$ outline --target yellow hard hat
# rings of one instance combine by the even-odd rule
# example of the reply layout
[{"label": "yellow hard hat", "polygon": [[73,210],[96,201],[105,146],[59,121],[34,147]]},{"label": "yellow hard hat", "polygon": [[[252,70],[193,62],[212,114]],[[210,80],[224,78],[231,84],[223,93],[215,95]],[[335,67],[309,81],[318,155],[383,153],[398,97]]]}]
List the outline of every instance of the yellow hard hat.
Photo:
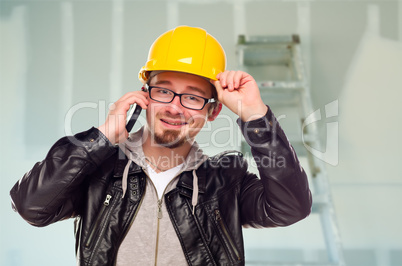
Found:
[{"label": "yellow hard hat", "polygon": [[209,79],[216,80],[216,75],[221,72],[225,71],[226,61],[225,53],[220,43],[203,29],[194,27],[184,26],[180,26],[172,30],[166,32],[157,38],[150,48],[146,64],[141,69],[139,73],[139,78],[144,84],[148,81],[150,71],[178,71],[198,75]]}]

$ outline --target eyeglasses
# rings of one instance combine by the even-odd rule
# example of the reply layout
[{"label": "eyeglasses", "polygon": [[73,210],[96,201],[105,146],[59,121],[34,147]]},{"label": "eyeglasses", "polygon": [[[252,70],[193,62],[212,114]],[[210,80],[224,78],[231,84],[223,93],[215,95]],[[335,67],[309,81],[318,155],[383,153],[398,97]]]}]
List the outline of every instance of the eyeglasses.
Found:
[{"label": "eyeglasses", "polygon": [[176,96],[179,96],[181,105],[186,108],[194,110],[202,110],[207,103],[212,103],[217,101],[213,98],[209,99],[196,95],[187,93],[181,94],[176,93],[173,91],[162,87],[154,86],[147,86],[150,98],[155,101],[165,103],[169,103],[173,101]]}]

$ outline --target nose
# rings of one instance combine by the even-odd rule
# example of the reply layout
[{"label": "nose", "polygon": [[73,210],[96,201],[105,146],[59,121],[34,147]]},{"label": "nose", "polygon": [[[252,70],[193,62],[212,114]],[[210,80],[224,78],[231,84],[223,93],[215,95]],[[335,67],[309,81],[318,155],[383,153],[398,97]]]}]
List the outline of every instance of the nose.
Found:
[{"label": "nose", "polygon": [[183,110],[181,109],[185,108],[181,105],[180,98],[180,96],[176,95],[171,103],[168,104],[168,109],[171,114],[179,114],[183,113]]}]

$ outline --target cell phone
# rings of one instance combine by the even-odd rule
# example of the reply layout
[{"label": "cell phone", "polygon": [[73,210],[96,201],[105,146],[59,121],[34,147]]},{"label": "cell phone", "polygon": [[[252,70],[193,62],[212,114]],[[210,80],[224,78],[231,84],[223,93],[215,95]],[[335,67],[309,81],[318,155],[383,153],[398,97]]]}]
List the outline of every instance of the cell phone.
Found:
[{"label": "cell phone", "polygon": [[[133,106],[130,111],[128,115],[127,116],[126,129],[129,133],[131,131],[137,120],[141,112],[142,108],[137,104],[135,104],[135,107]],[[145,87],[144,86],[140,89],[143,91],[147,91]]]},{"label": "cell phone", "polygon": [[139,116],[142,109],[137,103],[135,106],[136,107],[131,108],[131,109],[127,117],[126,129],[129,133],[131,131]]}]

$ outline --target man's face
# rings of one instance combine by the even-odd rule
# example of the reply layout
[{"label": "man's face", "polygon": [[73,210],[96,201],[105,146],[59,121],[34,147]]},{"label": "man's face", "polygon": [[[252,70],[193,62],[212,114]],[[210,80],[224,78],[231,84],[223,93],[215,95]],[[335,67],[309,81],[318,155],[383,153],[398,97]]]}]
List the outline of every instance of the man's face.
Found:
[{"label": "man's face", "polygon": [[[152,139],[156,144],[165,146],[171,148],[179,147],[185,143],[192,143],[195,137],[208,120],[213,120],[217,114],[209,115],[208,109],[210,104],[209,102],[202,110],[193,110],[186,108],[181,105],[179,96],[176,96],[171,103],[161,103],[150,99],[150,103],[148,107],[146,116]],[[212,88],[210,83],[205,79],[195,75],[179,72],[161,72],[152,78],[149,85],[161,87],[168,89],[180,94],[187,93],[201,96],[208,99],[212,97]]]}]

